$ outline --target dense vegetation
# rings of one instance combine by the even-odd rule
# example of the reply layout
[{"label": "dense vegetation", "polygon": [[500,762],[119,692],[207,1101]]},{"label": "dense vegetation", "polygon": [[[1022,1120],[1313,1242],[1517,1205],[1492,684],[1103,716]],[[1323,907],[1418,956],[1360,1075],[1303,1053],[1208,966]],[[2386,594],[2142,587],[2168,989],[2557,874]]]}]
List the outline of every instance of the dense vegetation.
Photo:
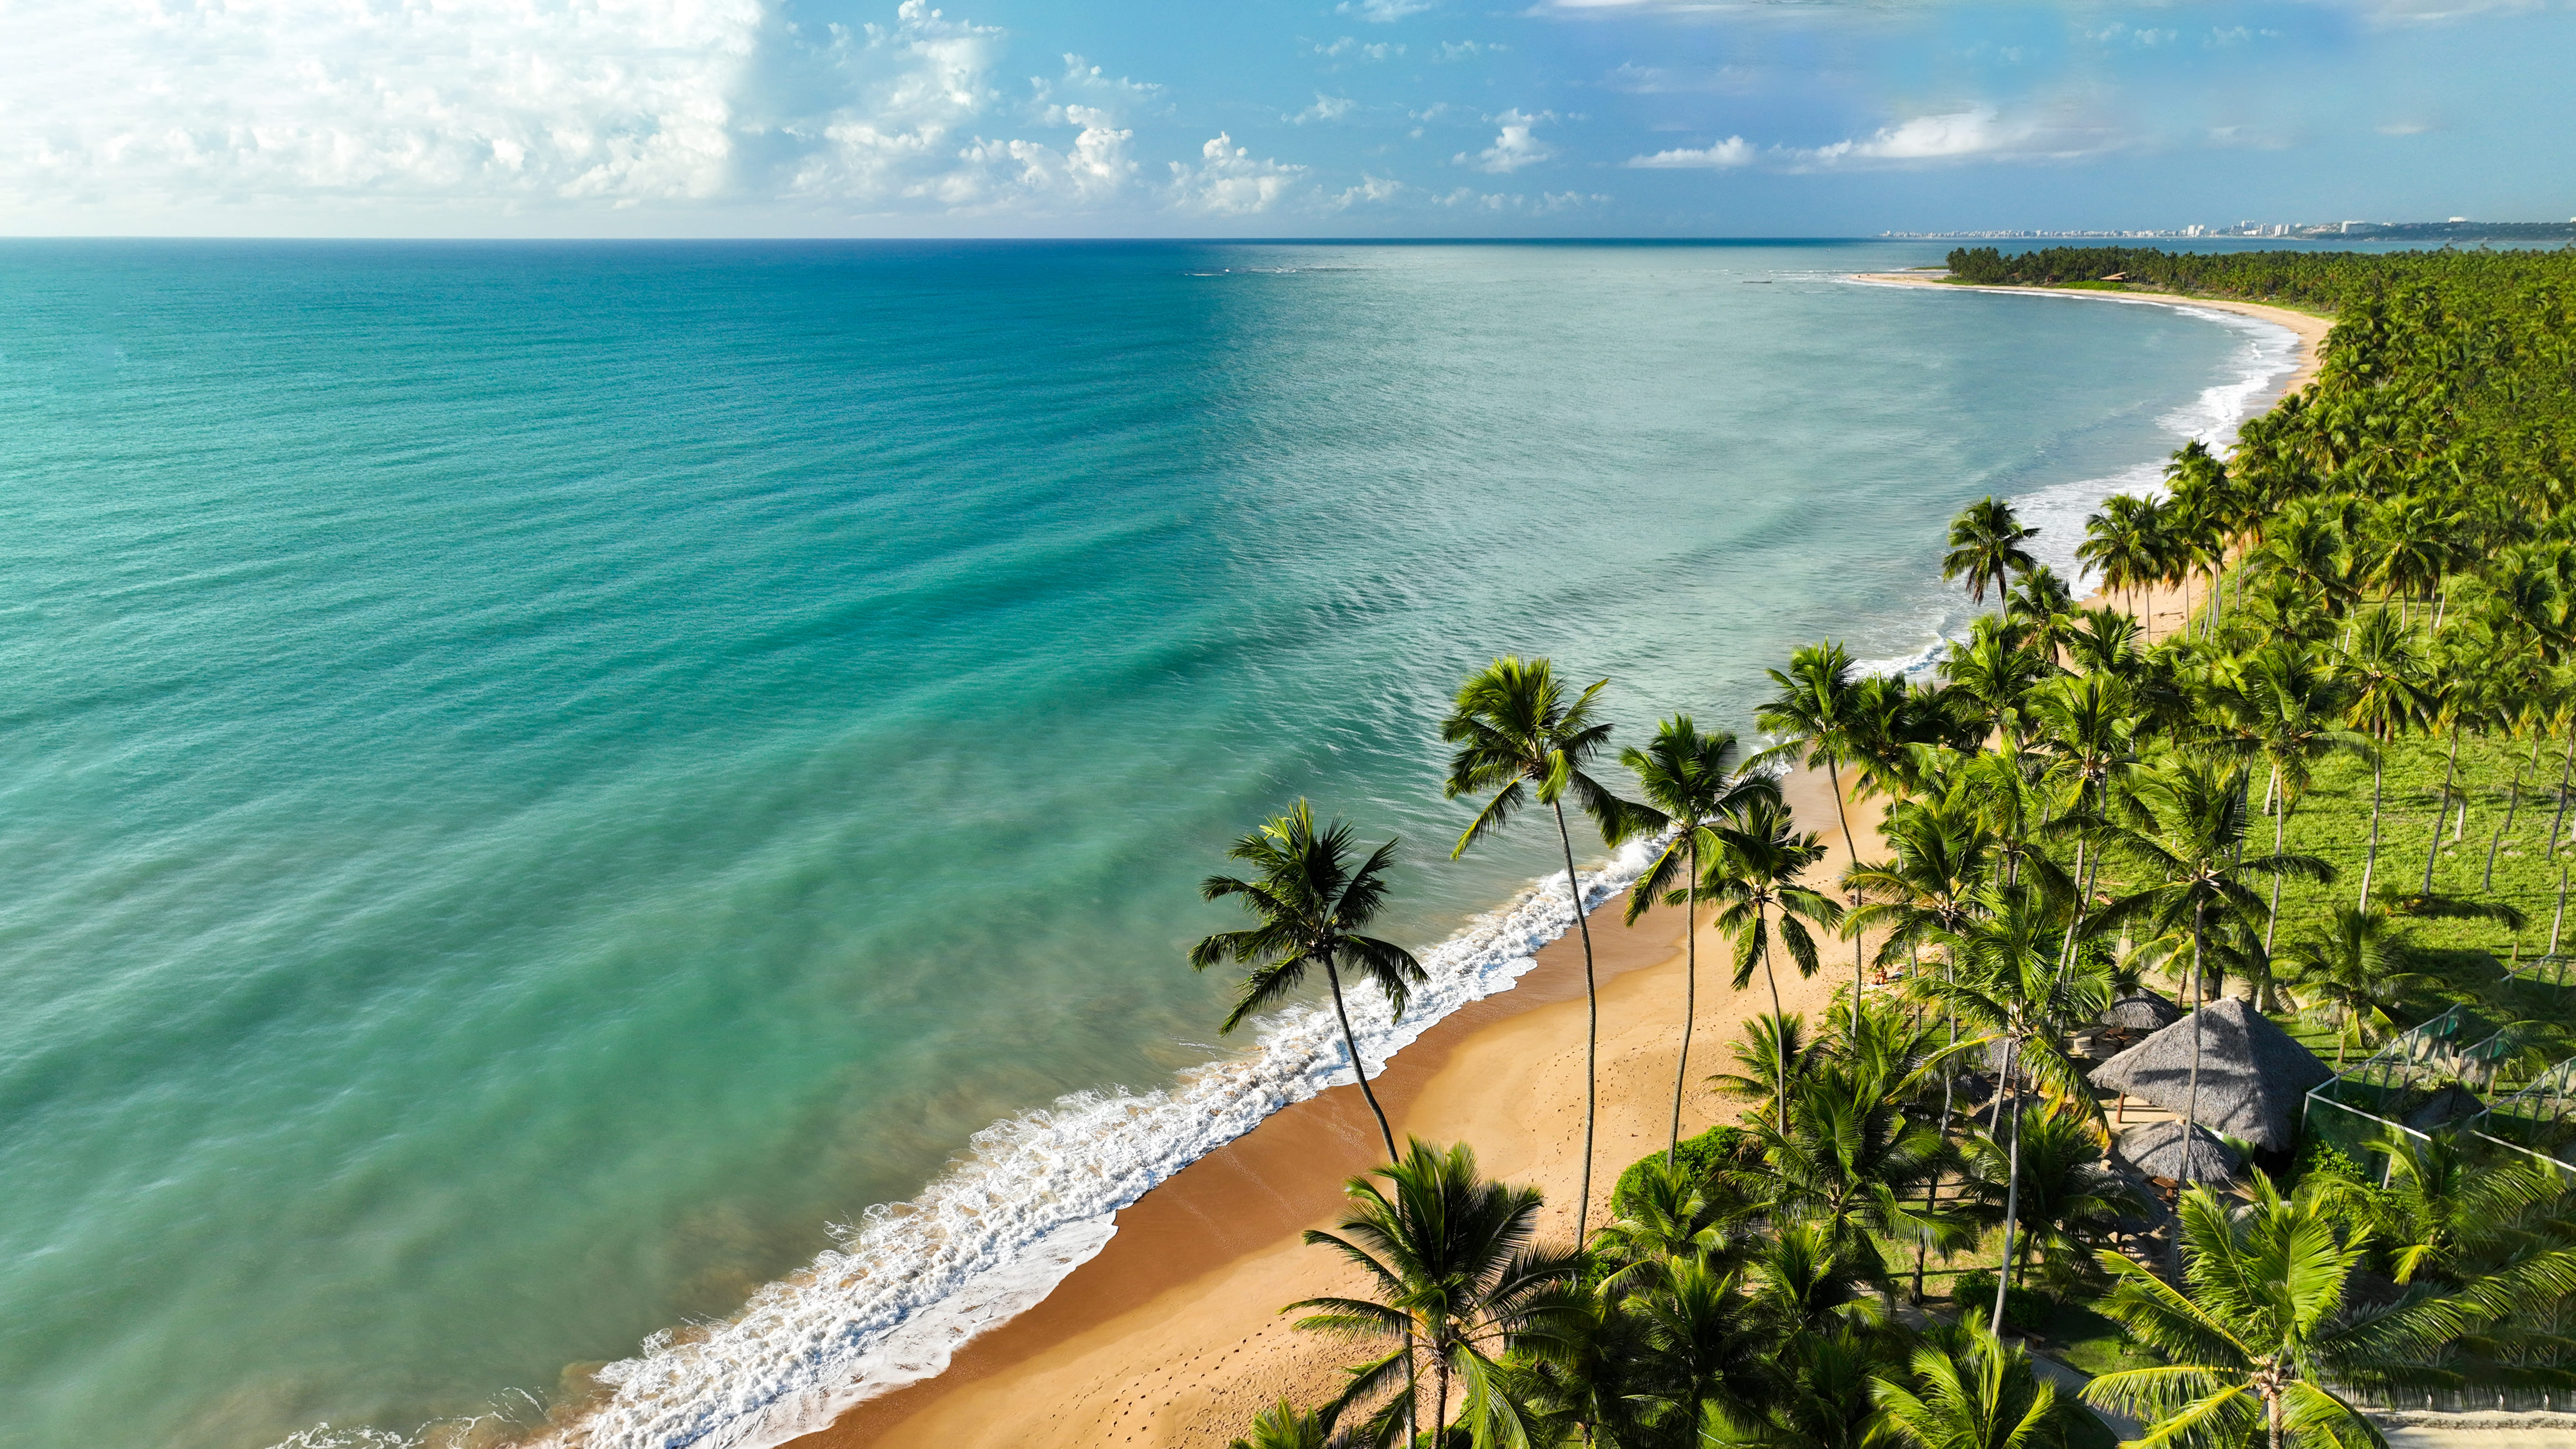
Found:
[{"label": "dense vegetation", "polygon": [[[1620,1177],[1612,1222],[1556,1246],[1537,1241],[1538,1194],[1482,1180],[1468,1148],[1387,1143],[1390,1166],[1353,1182],[1346,1221],[1308,1238],[1359,1270],[1360,1294],[1291,1304],[1302,1327],[1349,1336],[1363,1358],[1332,1403],[1265,1412],[1244,1444],[1740,1445],[1803,1449],[2034,1449],[2107,1437],[2005,1331],[2040,1332],[2093,1377],[2082,1399],[2146,1423],[2145,1443],[2350,1447],[2380,1440],[2353,1396],[2427,1387],[2576,1385],[2576,1183],[2560,1165],[2453,1126],[2377,1139],[2366,1171],[2345,1152],[2256,1152],[2206,1134],[2196,1064],[2166,1181],[2123,1160],[2078,1046],[2115,998],[2163,986],[2192,1006],[2232,991],[2332,1052],[2358,1051],[2461,1001],[2510,1024],[2509,1075],[2576,1051],[2564,1000],[2507,980],[2512,966],[2561,944],[2576,741],[2576,254],[2186,257],[2111,250],[1953,257],[1966,277],[2025,282],[2123,272],[2162,287],[2291,298],[2339,313],[2319,380],[2250,425],[2225,459],[2194,443],[2175,456],[2163,497],[2109,499],[2082,550],[2116,603],[2157,587],[2187,592],[2186,626],[2150,642],[2129,610],[2085,606],[2027,551],[2028,530],[1991,498],[1956,522],[1943,572],[1996,603],[1926,684],[1857,676],[1839,645],[1797,650],[1756,718],[1781,744],[1754,757],[1678,715],[1625,755],[1631,799],[1592,773],[1610,744],[1591,689],[1570,699],[1546,661],[1501,660],[1468,682],[1444,734],[1458,752],[1450,790],[1484,802],[1460,849],[1532,804],[1546,807],[1572,872],[1568,798],[1607,840],[1650,837],[1662,850],[1632,899],[1715,913],[1738,987],[1849,962],[1854,976],[1819,1022],[1773,1009],[1694,1076],[1685,1021],[1672,1141]],[[1197,964],[1243,963],[1246,1011],[1318,969],[1338,999],[1348,972],[1400,1002],[1419,968],[1359,931],[1381,902],[1388,847],[1355,864],[1350,833],[1298,807],[1237,847],[1259,877],[1211,879],[1262,923],[1202,946]],[[1854,867],[1821,880],[1822,840],[1791,822],[1768,767],[1790,759],[1830,773]],[[1680,1095],[1714,1089],[1742,1104],[1738,1122],[1682,1143]],[[1853,839],[1852,802],[1882,801],[1876,842]]]}]

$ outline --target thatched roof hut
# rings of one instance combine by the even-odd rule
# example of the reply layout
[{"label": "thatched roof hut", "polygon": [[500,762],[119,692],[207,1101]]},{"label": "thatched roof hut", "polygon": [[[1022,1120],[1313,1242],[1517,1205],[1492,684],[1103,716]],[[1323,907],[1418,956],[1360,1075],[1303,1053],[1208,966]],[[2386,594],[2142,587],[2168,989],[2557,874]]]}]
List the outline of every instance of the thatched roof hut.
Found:
[{"label": "thatched roof hut", "polygon": [[2176,1119],[2142,1125],[2123,1133],[2115,1142],[2118,1155],[2150,1177],[2184,1182],[2233,1180],[2242,1166],[2238,1155],[2205,1127],[2192,1129],[2188,1151],[2185,1146],[2184,1124]]},{"label": "thatched roof hut", "polygon": [[2240,998],[2224,998],[2161,1030],[2098,1066],[2089,1077],[2094,1084],[2141,1098],[2179,1114],[2187,1109],[2196,1031],[2200,1040],[2196,1122],[2214,1131],[2267,1149],[2284,1150],[2294,1145],[2305,1092],[2333,1078],[2333,1070]]},{"label": "thatched roof hut", "polygon": [[2143,990],[2113,1001],[2101,1014],[2098,1024],[2116,1030],[2146,1032],[2159,1030],[2182,1019],[2184,1012],[2169,999],[2150,991]]}]

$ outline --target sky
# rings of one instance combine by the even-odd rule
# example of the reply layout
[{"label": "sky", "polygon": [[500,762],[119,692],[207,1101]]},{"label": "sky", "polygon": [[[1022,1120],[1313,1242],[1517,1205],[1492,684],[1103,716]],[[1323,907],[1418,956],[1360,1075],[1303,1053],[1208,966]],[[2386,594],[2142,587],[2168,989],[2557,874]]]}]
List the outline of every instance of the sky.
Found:
[{"label": "sky", "polygon": [[0,234],[351,236],[1865,236],[1891,230],[2115,228],[2345,220],[2566,220],[2576,208],[2576,4],[2568,0],[2282,0],[2278,3],[1839,3],[1835,0],[1231,0],[28,0],[0,0]]}]

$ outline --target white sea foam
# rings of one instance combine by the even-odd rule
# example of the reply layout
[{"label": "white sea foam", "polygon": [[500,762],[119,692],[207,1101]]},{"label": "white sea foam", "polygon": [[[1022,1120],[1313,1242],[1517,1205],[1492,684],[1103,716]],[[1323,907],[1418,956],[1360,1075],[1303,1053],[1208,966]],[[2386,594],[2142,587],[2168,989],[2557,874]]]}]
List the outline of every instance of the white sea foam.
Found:
[{"label": "white sea foam", "polygon": [[[1260,1025],[1258,1049],[1184,1072],[1169,1089],[1133,1094],[1077,1094],[977,1133],[969,1152],[912,1202],[875,1208],[800,1274],[763,1288],[733,1320],[685,1334],[657,1334],[638,1355],[599,1372],[614,1392],[600,1408],[542,1441],[569,1449],[763,1449],[820,1427],[851,1404],[940,1372],[957,1346],[1032,1306],[1113,1236],[1112,1214],[1199,1157],[1243,1134],[1273,1112],[1354,1077],[1329,1004],[1281,1012]],[[1561,875],[1539,883],[1421,957],[1430,978],[1399,1023],[1372,992],[1352,997],[1353,1025],[1372,1076],[1399,1049],[1457,1007],[1508,988],[1535,964],[1535,952],[1573,926],[1572,898]],[[1650,847],[1632,844],[1582,880],[1588,907],[1596,907],[1634,882]]]}]

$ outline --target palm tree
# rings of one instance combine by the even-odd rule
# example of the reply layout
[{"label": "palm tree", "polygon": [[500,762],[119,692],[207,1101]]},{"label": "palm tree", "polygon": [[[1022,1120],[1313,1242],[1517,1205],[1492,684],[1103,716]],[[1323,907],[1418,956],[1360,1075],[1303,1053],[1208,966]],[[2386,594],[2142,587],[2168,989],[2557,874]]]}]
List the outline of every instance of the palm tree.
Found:
[{"label": "palm tree", "polygon": [[2141,627],[2132,615],[2107,608],[2077,609],[2065,640],[2068,666],[2085,672],[2111,674],[2127,678],[2141,663],[2140,647]]},{"label": "palm tree", "polygon": [[[2270,769],[2267,796],[2275,823],[2274,855],[2285,854],[2286,821],[2311,783],[2313,765],[2335,754],[2370,755],[2370,743],[2358,733],[2339,726],[2354,704],[2348,682],[2303,645],[2278,641],[2261,646],[2242,658],[2217,700],[2222,714]],[[2279,904],[2280,876],[2272,878],[2263,941],[2267,955],[2272,951]]]},{"label": "palm tree", "polygon": [[1574,916],[1584,955],[1588,1018],[1584,1153],[1577,1213],[1577,1240],[1586,1237],[1597,1108],[1598,996],[1588,917],[1565,818],[1564,797],[1569,791],[1611,844],[1628,833],[1625,806],[1584,771],[1591,758],[1607,746],[1611,726],[1593,717],[1594,700],[1608,681],[1597,681],[1568,704],[1548,662],[1506,656],[1468,677],[1441,727],[1442,740],[1456,746],[1443,788],[1446,799],[1491,791],[1491,797],[1452,848],[1454,860],[1485,835],[1501,828],[1532,796],[1551,809],[1558,829]]},{"label": "palm tree", "polygon": [[1735,1230],[1751,1215],[1754,1205],[1722,1177],[1708,1177],[1684,1164],[1647,1159],[1622,1202],[1624,1215],[1597,1234],[1591,1249],[1598,1262],[1616,1267],[1604,1281],[1605,1290],[1626,1288],[1668,1275],[1681,1262],[1722,1263],[1738,1257],[1743,1246]]},{"label": "palm tree", "polygon": [[[2147,1204],[2101,1154],[2093,1124],[2081,1115],[2034,1102],[2021,1107],[2008,1144],[1998,1133],[1978,1132],[1969,1139],[1970,1179],[1985,1205],[2000,1213],[2007,1195],[2013,1196],[2017,1233],[2022,1245],[2010,1269],[2017,1285],[2029,1256],[2036,1249],[2044,1265],[2061,1277],[2090,1266],[2092,1246],[2120,1216],[2145,1212]],[[2013,1194],[2007,1185],[2018,1167],[2019,1191]]]},{"label": "palm tree", "polygon": [[[1848,859],[1858,859],[1840,782],[1840,765],[1865,753],[1858,729],[1859,707],[1850,657],[1838,642],[1795,650],[1787,672],[1768,671],[1780,695],[1756,708],[1758,727],[1783,736],[1781,742],[1762,753],[1758,760],[1804,755],[1804,764],[1811,769],[1821,765],[1827,772]],[[1855,937],[1853,1010],[1857,1013],[1862,992],[1862,943]]]},{"label": "palm tree", "polygon": [[[1948,937],[1958,963],[1956,978],[1927,984],[1926,991],[1965,1020],[1986,1030],[1985,1040],[2005,1043],[1997,1100],[1997,1112],[2018,1071],[2033,1077],[2051,1097],[2098,1115],[2099,1109],[2075,1064],[2061,1046],[2063,1033],[2077,1023],[2093,1020],[2110,1000],[2108,977],[2077,953],[2061,966],[2057,949],[2058,923],[2039,889],[2026,884],[1992,886],[1978,896],[1981,911]],[[2005,1230],[1996,1298],[1988,1331],[1999,1335],[2015,1245],[2021,1158],[2018,1140],[2023,1114],[2015,1113],[2014,1143],[2009,1150],[2004,1218]]]},{"label": "palm tree", "polygon": [[1804,1036],[1802,1014],[1758,1013],[1744,1023],[1742,1039],[1730,1044],[1729,1054],[1739,1070],[1710,1076],[1709,1084],[1722,1095],[1747,1100],[1775,1101],[1821,1052],[1821,1047]]},{"label": "palm tree", "polygon": [[1990,495],[1969,505],[1952,522],[1948,537],[1949,547],[1942,564],[1944,581],[1965,577],[1971,602],[1982,604],[1990,587],[2001,600],[2011,574],[2034,568],[2035,560],[2024,545],[2039,532],[2021,524],[2006,500]]},{"label": "palm tree", "polygon": [[[1289,1304],[1285,1311],[1312,1310],[1295,1327],[1400,1343],[1391,1353],[1357,1368],[1331,1410],[1336,1414],[1416,1377],[1416,1352],[1428,1359],[1435,1381],[1435,1444],[1445,1443],[1449,1392],[1453,1375],[1466,1381],[1466,1413],[1507,1417],[1514,1411],[1494,1394],[1498,1355],[1553,1317],[1579,1308],[1568,1291],[1584,1267],[1580,1252],[1533,1245],[1542,1198],[1536,1189],[1489,1182],[1478,1176],[1473,1151],[1462,1143],[1442,1152],[1416,1139],[1400,1162],[1347,1182],[1351,1207],[1335,1232],[1306,1230],[1305,1243],[1331,1247],[1368,1277],[1376,1298],[1320,1297]],[[1374,1415],[1366,1433],[1381,1444],[1416,1411],[1410,1389]]]},{"label": "palm tree", "polygon": [[2094,1379],[2083,1392],[2088,1403],[2150,1421],[2134,1449],[2177,1443],[2242,1442],[2261,1432],[2276,1449],[2293,1433],[2309,1444],[2378,1445],[2382,1436],[2361,1411],[2326,1385],[2390,1377],[2408,1349],[2421,1346],[2420,1331],[2405,1311],[2375,1318],[2344,1313],[2345,1281],[2362,1253],[2338,1243],[2330,1216],[2314,1197],[2285,1198],[2266,1176],[2254,1173],[2250,1206],[2240,1207],[2201,1184],[2184,1193],[2179,1206],[2186,1284],[2178,1289],[2123,1255],[2104,1251],[2098,1259],[2116,1282],[2100,1309],[2169,1361],[2165,1366],[2113,1372]]},{"label": "palm tree", "polygon": [[2070,588],[2045,564],[2032,566],[2015,580],[2005,595],[2004,619],[2023,644],[2052,659],[2070,631],[2067,616],[2074,610],[2075,600]]},{"label": "palm tree", "polygon": [[2077,558],[2100,579],[2103,587],[2129,595],[2129,614],[2139,615],[2135,592],[2155,582],[2161,570],[2156,536],[2158,525],[2155,501],[2132,495],[2113,495],[2104,500],[2103,511],[2086,518],[2086,539],[2077,549]]},{"label": "palm tree", "polygon": [[1777,783],[1768,775],[1737,770],[1737,739],[1729,732],[1700,733],[1686,714],[1664,721],[1649,748],[1623,750],[1621,762],[1637,776],[1644,801],[1626,806],[1638,829],[1676,831],[1644,869],[1632,889],[1626,920],[1632,924],[1657,900],[1686,907],[1686,995],[1666,1159],[1669,1164],[1677,1148],[1696,1007],[1696,905],[1691,886],[1700,878],[1703,854],[1714,855],[1719,848],[1713,826],[1757,794],[1778,795]]},{"label": "palm tree", "polygon": [[1917,1348],[1909,1364],[1912,1387],[1892,1376],[1880,1376],[1873,1389],[1889,1437],[1911,1449],[2051,1449],[2065,1442],[2064,1413],[2051,1383],[2039,1377],[2025,1349],[1970,1327],[1948,1336],[1948,1341]]},{"label": "palm tree", "polygon": [[2348,1044],[2370,1045],[2375,1036],[2397,1029],[2404,996],[2430,980],[2414,969],[2420,962],[2413,946],[2384,906],[2369,908],[2338,907],[2318,935],[2294,943],[2285,958],[2289,967],[2284,979],[2294,998],[2310,1008],[2332,1007],[2338,1035],[2337,1072],[2343,1069]]},{"label": "palm tree", "polygon": [[2184,1119],[2196,1127],[2203,1024],[2197,1008],[2206,1004],[2204,965],[2213,920],[2225,912],[2256,919],[2269,908],[2246,882],[2251,877],[2289,875],[2322,883],[2332,879],[2332,867],[2310,855],[2282,854],[2246,859],[2242,854],[2247,825],[2246,772],[2179,756],[2164,769],[2143,779],[2140,792],[2154,815],[2151,829],[2127,834],[2124,845],[2139,860],[2141,877],[2158,881],[2107,909],[2114,919],[2146,912],[2158,932],[2187,932],[2193,1000],[2193,1045]]},{"label": "palm tree", "polygon": [[1250,1437],[1232,1439],[1228,1449],[1327,1449],[1331,1443],[1334,1417],[1330,1410],[1314,1413],[1300,1411],[1284,1397],[1273,1406],[1257,1413],[1252,1423]]},{"label": "palm tree", "polygon": [[[1814,833],[1796,834],[1788,808],[1775,798],[1751,798],[1736,820],[1717,829],[1721,849],[1697,888],[1700,897],[1725,903],[1714,923],[1731,936],[1735,967],[1732,988],[1744,990],[1757,966],[1762,970],[1772,998],[1774,1017],[1782,1014],[1771,956],[1772,918],[1776,910],[1779,941],[1803,976],[1812,976],[1819,967],[1816,945],[1806,923],[1830,929],[1842,919],[1842,908],[1823,894],[1798,882],[1825,852]],[[1779,1122],[1784,1131],[1788,1120],[1786,1039],[1779,1041]]]},{"label": "palm tree", "polygon": [[1902,1110],[1926,1064],[1910,1061],[1875,1063],[1839,1061],[1795,1086],[1785,1127],[1763,1127],[1768,1207],[1772,1220],[1812,1223],[1858,1276],[1892,1296],[1894,1286],[1877,1240],[1910,1238],[1947,1247],[1966,1237],[1964,1225],[1945,1214],[1907,1204],[1905,1195],[1936,1179],[1951,1155],[1939,1129],[1911,1121]]},{"label": "palm tree", "polygon": [[2419,717],[2421,661],[2398,622],[2383,610],[2370,612],[2360,623],[2340,665],[2349,692],[2344,722],[2372,740],[2373,787],[2368,846],[2356,904],[2368,906],[2379,843],[2385,752],[2397,735],[2411,727]]},{"label": "palm tree", "polygon": [[1388,1121],[1372,1089],[1345,1003],[1342,972],[1347,967],[1379,988],[1394,1015],[1400,1017],[1412,987],[1429,979],[1417,960],[1400,946],[1361,933],[1383,905],[1389,887],[1385,875],[1399,842],[1390,839],[1353,869],[1348,860],[1353,831],[1339,820],[1318,833],[1310,806],[1302,798],[1292,809],[1238,840],[1227,855],[1257,868],[1254,880],[1212,875],[1201,884],[1204,899],[1238,898],[1262,922],[1253,929],[1212,934],[1194,945],[1188,959],[1196,971],[1227,961],[1251,967],[1238,987],[1236,1005],[1219,1030],[1228,1034],[1250,1016],[1298,988],[1311,968],[1320,967],[1327,978],[1355,1075],[1381,1130],[1391,1161],[1397,1154]]},{"label": "palm tree", "polygon": [[1862,1325],[1845,1322],[1825,1329],[1789,1334],[1775,1355],[1767,1401],[1755,1413],[1730,1413],[1714,1406],[1703,1419],[1702,1445],[1744,1445],[1759,1449],[1871,1449],[1881,1437],[1883,1419],[1872,1393],[1882,1367],[1884,1337]]}]

